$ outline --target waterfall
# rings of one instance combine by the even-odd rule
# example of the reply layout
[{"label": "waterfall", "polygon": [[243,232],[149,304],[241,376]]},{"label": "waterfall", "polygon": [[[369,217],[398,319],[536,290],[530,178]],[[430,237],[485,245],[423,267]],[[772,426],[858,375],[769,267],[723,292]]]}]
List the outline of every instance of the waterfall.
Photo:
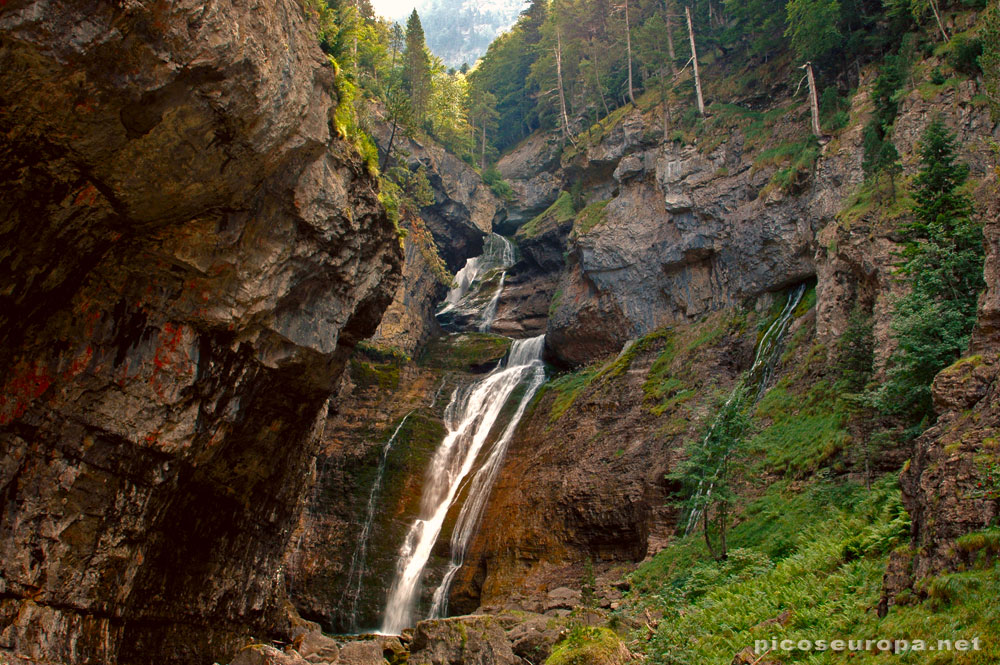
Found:
[{"label": "waterfall", "polygon": [[383,447],[375,478],[369,494],[366,513],[366,518],[358,538],[358,543],[352,556],[347,577],[348,583],[341,601],[349,601],[347,613],[351,621],[351,630],[357,630],[356,610],[361,591],[362,582],[365,571],[368,543],[374,519],[378,496],[381,487],[389,452],[401,429],[413,411],[409,411],[401,420]]},{"label": "waterfall", "polygon": [[[495,317],[507,270],[514,263],[515,255],[512,243],[506,238],[492,232],[485,241],[482,255],[468,259],[464,265],[455,276],[454,286],[447,294],[442,308],[437,312],[437,316],[452,314],[476,315],[476,329],[487,332]],[[489,300],[485,302],[480,288],[486,278],[495,276],[500,269],[499,282]]]},{"label": "waterfall", "polygon": [[545,378],[541,358],[545,336],[513,342],[507,362],[467,388],[455,390],[445,412],[446,435],[435,453],[426,477],[419,516],[411,526],[399,553],[395,577],[389,593],[381,633],[398,634],[411,624],[422,575],[449,511],[486,445],[490,434],[504,405],[517,387],[527,380],[527,386],[509,423],[486,453],[486,460],[473,477],[452,538],[452,564],[435,597],[434,608],[441,612],[444,605],[443,598],[474,532],[513,433],[529,402]]},{"label": "waterfall", "polygon": [[[753,402],[758,401],[763,395],[771,378],[783,338],[794,313],[805,292],[805,285],[803,284],[790,294],[783,310],[767,329],[757,344],[754,361],[750,368],[740,379],[720,411],[723,415],[741,390],[748,385],[756,385]],[[694,528],[701,516],[702,511],[698,506],[702,503],[700,499],[709,497],[715,487],[711,484],[705,489],[700,482],[692,500],[692,506],[685,528],[684,535],[688,536]],[[703,443],[707,442],[714,432],[718,419],[702,439]]]}]

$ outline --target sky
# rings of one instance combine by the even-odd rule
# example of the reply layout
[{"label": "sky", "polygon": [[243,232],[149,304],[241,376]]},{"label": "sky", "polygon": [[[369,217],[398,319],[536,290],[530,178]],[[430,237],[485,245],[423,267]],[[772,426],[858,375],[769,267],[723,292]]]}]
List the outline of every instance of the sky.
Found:
[{"label": "sky", "polygon": [[419,3],[415,0],[372,0],[372,4],[377,15],[393,18],[403,16],[411,12],[414,7]]}]

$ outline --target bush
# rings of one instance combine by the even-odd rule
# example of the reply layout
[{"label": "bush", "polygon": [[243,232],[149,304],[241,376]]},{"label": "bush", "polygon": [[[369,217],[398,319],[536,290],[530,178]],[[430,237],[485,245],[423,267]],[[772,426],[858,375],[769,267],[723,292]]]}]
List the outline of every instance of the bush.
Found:
[{"label": "bush", "polygon": [[983,42],[978,38],[956,37],[953,41],[953,48],[949,58],[949,64],[957,71],[974,78],[983,72],[978,61],[983,52]]},{"label": "bush", "polygon": [[514,191],[510,184],[505,180],[499,171],[495,166],[489,166],[482,174],[482,178],[496,196],[505,202],[510,202],[514,197]]}]

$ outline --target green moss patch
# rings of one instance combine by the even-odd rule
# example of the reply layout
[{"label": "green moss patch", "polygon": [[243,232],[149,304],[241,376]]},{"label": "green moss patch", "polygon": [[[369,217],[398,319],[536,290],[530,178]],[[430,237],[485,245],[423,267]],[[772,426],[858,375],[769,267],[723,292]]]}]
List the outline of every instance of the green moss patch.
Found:
[{"label": "green moss patch", "polygon": [[552,230],[563,224],[572,221],[576,215],[572,195],[564,190],[550,207],[531,220],[522,225],[516,232],[515,237],[519,240],[536,237],[547,231]]},{"label": "green moss patch", "polygon": [[477,372],[489,369],[501,360],[508,352],[511,345],[511,339],[502,336],[485,333],[462,333],[438,338],[428,344],[420,358],[420,365],[436,369]]}]

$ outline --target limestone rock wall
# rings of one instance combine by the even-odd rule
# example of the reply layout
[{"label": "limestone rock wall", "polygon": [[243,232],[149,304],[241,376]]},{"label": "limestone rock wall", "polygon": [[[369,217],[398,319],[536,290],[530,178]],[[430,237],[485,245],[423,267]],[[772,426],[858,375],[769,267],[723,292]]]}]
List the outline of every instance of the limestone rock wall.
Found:
[{"label": "limestone rock wall", "polygon": [[318,428],[350,348],[374,330],[398,281],[401,253],[395,234],[376,198],[375,183],[352,148],[332,134],[333,70],[319,50],[303,6],[294,0],[148,3],[84,0],[10,0],[0,15],[0,303],[0,498],[0,652],[3,660],[71,663],[226,662],[246,634],[262,635],[278,629],[283,553],[299,508]]}]

